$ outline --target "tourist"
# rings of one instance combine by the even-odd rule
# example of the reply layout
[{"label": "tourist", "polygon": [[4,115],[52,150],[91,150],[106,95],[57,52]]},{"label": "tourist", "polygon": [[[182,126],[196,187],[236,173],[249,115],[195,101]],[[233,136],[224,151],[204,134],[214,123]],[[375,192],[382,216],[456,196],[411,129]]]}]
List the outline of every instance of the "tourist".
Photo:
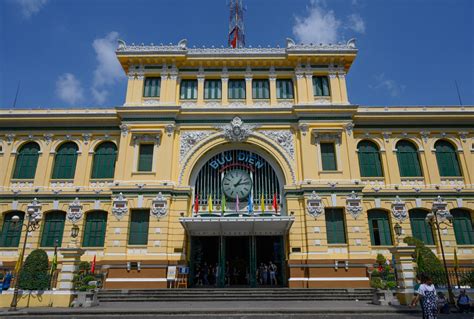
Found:
[{"label": "tourist", "polygon": [[457,304],[461,313],[465,312],[468,313],[469,313],[470,309],[470,299],[468,295],[466,294],[466,290],[464,289],[460,291],[460,295],[458,297]]},{"label": "tourist", "polygon": [[267,285],[268,283],[268,267],[265,263],[264,265],[263,272],[263,281],[264,285]]},{"label": "tourist", "polygon": [[418,294],[414,301],[415,305],[420,298],[422,301],[421,306],[422,304],[424,318],[429,319],[433,319],[437,318],[438,309],[437,302],[436,290],[432,281],[430,277],[426,275],[422,274],[421,279],[422,284],[420,286],[418,290]]},{"label": "tourist", "polygon": [[422,302],[424,302],[420,299],[416,297],[418,297],[418,290],[421,284],[421,278],[419,274],[417,274],[415,280],[416,282],[414,286],[414,295],[412,301],[410,305],[412,307],[416,306],[416,305],[419,299],[422,313],[422,318],[425,318],[423,311],[423,307]]},{"label": "tourist", "polygon": [[270,284],[273,285],[273,284],[277,285],[277,281],[276,277],[277,267],[272,261],[269,262],[270,280]]},{"label": "tourist", "polygon": [[264,268],[264,264],[262,263],[260,263],[260,265],[258,269],[258,276],[260,285],[263,285],[264,281],[263,278]]},{"label": "tourist", "polygon": [[438,298],[437,304],[438,302],[438,313],[446,314],[450,313],[449,304],[445,296],[442,292],[438,292],[437,294]]},{"label": "tourist", "polygon": [[203,277],[203,284],[206,286],[210,285],[209,284],[208,278],[209,272],[209,268],[206,261],[205,263],[204,261],[204,265],[202,269]]},{"label": "tourist", "polygon": [[10,288],[12,277],[13,277],[11,271],[8,271],[5,276],[3,280],[1,290],[8,290]]}]

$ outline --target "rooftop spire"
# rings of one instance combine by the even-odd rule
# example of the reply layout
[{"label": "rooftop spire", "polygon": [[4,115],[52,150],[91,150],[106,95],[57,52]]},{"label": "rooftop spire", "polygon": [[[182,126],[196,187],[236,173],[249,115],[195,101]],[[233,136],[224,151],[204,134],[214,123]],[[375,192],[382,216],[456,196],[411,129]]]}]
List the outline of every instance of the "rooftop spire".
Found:
[{"label": "rooftop spire", "polygon": [[244,16],[243,14],[245,10],[243,6],[243,0],[229,0],[230,13],[229,18],[229,26],[228,41],[228,45],[234,48],[241,48],[245,46],[245,39]]}]

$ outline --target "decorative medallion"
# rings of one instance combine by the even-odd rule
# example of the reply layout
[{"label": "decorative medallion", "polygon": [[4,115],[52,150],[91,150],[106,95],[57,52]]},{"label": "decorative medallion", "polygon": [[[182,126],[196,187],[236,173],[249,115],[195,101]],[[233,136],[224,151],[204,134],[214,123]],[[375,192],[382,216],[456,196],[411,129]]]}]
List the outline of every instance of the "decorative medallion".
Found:
[{"label": "decorative medallion", "polygon": [[346,209],[356,220],[359,215],[360,215],[363,209],[362,205],[361,204],[361,197],[359,197],[353,190],[350,195],[346,197]]},{"label": "decorative medallion", "polygon": [[307,210],[310,215],[316,218],[318,218],[324,211],[324,206],[323,206],[321,197],[317,195],[315,191],[313,191],[310,197],[307,201]]},{"label": "decorative medallion", "polygon": [[27,205],[27,210],[28,214],[31,210],[32,214],[30,216],[31,219],[37,218],[41,219],[42,216],[41,211],[41,205],[37,199],[35,197],[31,203]]},{"label": "decorative medallion", "polygon": [[289,130],[262,130],[258,132],[273,140],[287,152],[292,160],[295,158],[294,139],[292,132]]},{"label": "decorative medallion", "polygon": [[394,218],[401,222],[407,218],[408,214],[405,203],[401,198],[397,195],[395,199],[392,203],[391,208]]},{"label": "decorative medallion", "polygon": [[113,199],[112,212],[114,216],[118,219],[119,219],[125,215],[128,211],[127,203],[127,199],[125,198],[121,192],[120,192],[118,196]]},{"label": "decorative medallion", "polygon": [[348,135],[351,136],[354,126],[355,126],[353,122],[350,122],[345,125],[345,129]]},{"label": "decorative medallion", "polygon": [[181,163],[192,147],[196,146],[195,145],[209,136],[215,132],[211,131],[185,131],[180,134],[180,161]]},{"label": "decorative medallion", "polygon": [[167,206],[167,201],[165,197],[163,196],[161,192],[159,192],[157,196],[152,200],[151,213],[153,215],[158,218],[163,217],[167,214],[168,211]]},{"label": "decorative medallion", "polygon": [[73,202],[69,204],[69,206],[66,217],[70,221],[75,224],[77,222],[82,218],[83,214],[83,207],[78,198],[76,197],[74,201]]},{"label": "decorative medallion", "polygon": [[216,126],[216,128],[220,129],[223,133],[225,139],[231,142],[242,142],[246,140],[249,136],[253,134],[253,130],[259,126],[255,125],[250,125],[243,122],[240,117],[236,116],[229,124],[222,126]]},{"label": "decorative medallion", "polygon": [[447,208],[447,202],[440,196],[438,196],[436,200],[436,201],[433,202],[432,210],[438,215],[438,217],[441,221],[447,219],[445,218],[451,214]]}]

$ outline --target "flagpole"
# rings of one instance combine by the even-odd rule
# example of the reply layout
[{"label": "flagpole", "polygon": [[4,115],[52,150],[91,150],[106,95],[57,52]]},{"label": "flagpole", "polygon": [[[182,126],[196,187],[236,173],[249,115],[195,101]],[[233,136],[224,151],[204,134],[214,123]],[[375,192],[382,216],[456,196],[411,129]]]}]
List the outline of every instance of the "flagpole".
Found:
[{"label": "flagpole", "polygon": [[56,269],[55,269],[57,266],[57,255],[58,239],[56,239],[54,243],[54,253],[52,262],[51,266],[50,277],[50,281],[49,286],[50,290],[52,290],[52,286],[54,273]]}]

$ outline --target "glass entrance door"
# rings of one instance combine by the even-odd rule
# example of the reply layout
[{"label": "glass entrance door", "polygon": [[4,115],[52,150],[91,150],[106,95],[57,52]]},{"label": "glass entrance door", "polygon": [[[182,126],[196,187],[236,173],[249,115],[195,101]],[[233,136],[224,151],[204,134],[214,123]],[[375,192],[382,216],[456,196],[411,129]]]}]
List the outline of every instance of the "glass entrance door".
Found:
[{"label": "glass entrance door", "polygon": [[257,278],[257,286],[265,287],[266,286],[286,286],[286,265],[284,251],[284,243],[283,236],[256,236],[256,256]]},{"label": "glass entrance door", "polygon": [[242,287],[250,285],[250,237],[246,236],[225,237],[225,265],[224,269],[225,273],[225,285],[232,287]]},{"label": "glass entrance door", "polygon": [[191,248],[190,271],[190,287],[207,287],[218,286],[218,282],[219,248],[219,237],[215,236],[205,237],[199,237],[195,236],[191,238]]}]

